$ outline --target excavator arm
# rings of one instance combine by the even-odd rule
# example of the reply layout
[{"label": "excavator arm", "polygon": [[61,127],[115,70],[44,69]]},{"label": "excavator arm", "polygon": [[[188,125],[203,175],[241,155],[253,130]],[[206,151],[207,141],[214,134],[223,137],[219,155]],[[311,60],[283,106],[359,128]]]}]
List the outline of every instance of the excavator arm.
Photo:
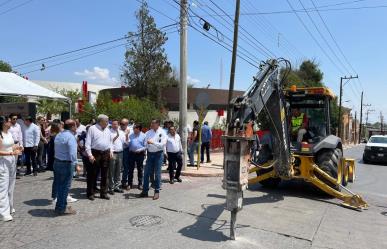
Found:
[{"label": "excavator arm", "polygon": [[[249,88],[242,96],[234,98],[231,102],[231,116],[228,128],[228,136],[240,135],[249,136],[252,134],[246,131],[251,124],[257,121],[259,114],[264,110],[271,123],[270,130],[273,135],[273,142],[272,151],[274,159],[273,167],[276,171],[277,176],[289,177],[290,171],[290,157],[288,124],[284,99],[282,82],[280,78],[279,60],[271,59],[261,65],[260,70],[254,79],[253,83]],[[259,139],[255,135],[255,141],[256,147],[259,147]]]}]

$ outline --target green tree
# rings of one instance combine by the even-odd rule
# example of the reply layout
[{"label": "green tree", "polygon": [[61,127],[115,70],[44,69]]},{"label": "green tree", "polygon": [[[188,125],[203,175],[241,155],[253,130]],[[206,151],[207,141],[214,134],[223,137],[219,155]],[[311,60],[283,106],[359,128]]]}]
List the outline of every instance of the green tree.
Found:
[{"label": "green tree", "polygon": [[295,86],[302,87],[315,87],[324,86],[323,81],[322,83],[323,78],[323,74],[319,68],[319,65],[315,62],[311,60],[304,60],[299,67],[299,68],[291,70],[286,80],[285,81],[286,86],[297,85]]},{"label": "green tree", "polygon": [[136,95],[140,98],[147,98],[156,103],[156,106],[162,104],[161,94],[161,90],[166,87],[176,84],[176,79],[173,77],[172,70],[163,46],[167,40],[166,34],[158,29],[157,28],[154,19],[149,12],[147,3],[143,2],[140,8],[136,13],[136,17],[138,21],[137,29],[137,33],[129,32],[129,40],[131,47],[125,52],[125,62],[122,77],[125,84],[134,89]]},{"label": "green tree", "polygon": [[[61,112],[68,111],[69,109],[68,103],[62,101],[46,99],[42,99],[38,101],[37,109],[38,113],[46,115],[47,119],[51,119],[51,115],[57,115],[61,113]],[[58,93],[71,99],[71,103],[72,113],[75,113],[75,105],[74,105],[81,96],[81,94],[79,90],[75,90],[58,89],[54,90]]]},{"label": "green tree", "polygon": [[0,60],[0,72],[12,72],[12,68],[10,64],[4,61]]}]

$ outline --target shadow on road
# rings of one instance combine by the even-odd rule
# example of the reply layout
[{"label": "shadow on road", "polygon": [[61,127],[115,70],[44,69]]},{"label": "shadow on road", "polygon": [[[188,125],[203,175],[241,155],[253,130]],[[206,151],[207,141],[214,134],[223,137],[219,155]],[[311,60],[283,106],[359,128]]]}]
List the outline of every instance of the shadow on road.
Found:
[{"label": "shadow on road", "polygon": [[137,199],[139,194],[137,193],[138,194],[134,193],[126,193],[123,195],[125,199]]},{"label": "shadow on road", "polygon": [[184,228],[178,231],[179,233],[186,237],[202,241],[206,241],[219,242],[228,240],[228,237],[224,235],[224,234],[221,230],[227,222],[227,221],[219,221],[223,223],[224,224],[220,224],[219,228],[213,229],[213,226],[216,225],[216,222],[219,222],[217,219],[224,210],[224,204],[219,204],[215,205],[207,205],[209,206],[202,205],[203,209],[204,209],[202,213],[198,216],[195,223]]},{"label": "shadow on road", "polygon": [[69,193],[73,198],[80,199],[87,199],[86,190],[85,188],[71,188],[69,192]]},{"label": "shadow on road", "polygon": [[49,218],[53,218],[57,216],[54,211],[53,209],[32,209],[27,212],[32,216],[37,217]]},{"label": "shadow on road", "polygon": [[52,201],[47,199],[31,199],[33,200],[24,201],[24,204],[31,206],[48,206],[52,204]]}]

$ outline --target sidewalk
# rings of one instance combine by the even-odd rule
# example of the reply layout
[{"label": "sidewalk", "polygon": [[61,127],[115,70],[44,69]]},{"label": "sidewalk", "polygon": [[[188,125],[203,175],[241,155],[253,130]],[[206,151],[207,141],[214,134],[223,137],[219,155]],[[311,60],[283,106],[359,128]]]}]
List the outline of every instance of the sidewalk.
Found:
[{"label": "sidewalk", "polygon": [[218,177],[223,176],[223,152],[213,152],[215,153],[211,153],[211,163],[206,163],[200,164],[200,166],[198,170],[197,167],[187,167],[186,170],[182,171],[182,175],[184,176],[199,177]]}]

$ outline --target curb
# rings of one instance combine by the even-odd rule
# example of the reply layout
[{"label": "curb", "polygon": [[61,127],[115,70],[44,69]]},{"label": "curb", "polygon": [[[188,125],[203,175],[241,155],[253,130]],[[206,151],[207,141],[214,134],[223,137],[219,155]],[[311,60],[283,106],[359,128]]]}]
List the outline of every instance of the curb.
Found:
[{"label": "curb", "polygon": [[202,173],[196,172],[198,173],[192,172],[188,172],[182,171],[181,174],[182,176],[199,177],[219,177],[223,176],[223,173]]}]

